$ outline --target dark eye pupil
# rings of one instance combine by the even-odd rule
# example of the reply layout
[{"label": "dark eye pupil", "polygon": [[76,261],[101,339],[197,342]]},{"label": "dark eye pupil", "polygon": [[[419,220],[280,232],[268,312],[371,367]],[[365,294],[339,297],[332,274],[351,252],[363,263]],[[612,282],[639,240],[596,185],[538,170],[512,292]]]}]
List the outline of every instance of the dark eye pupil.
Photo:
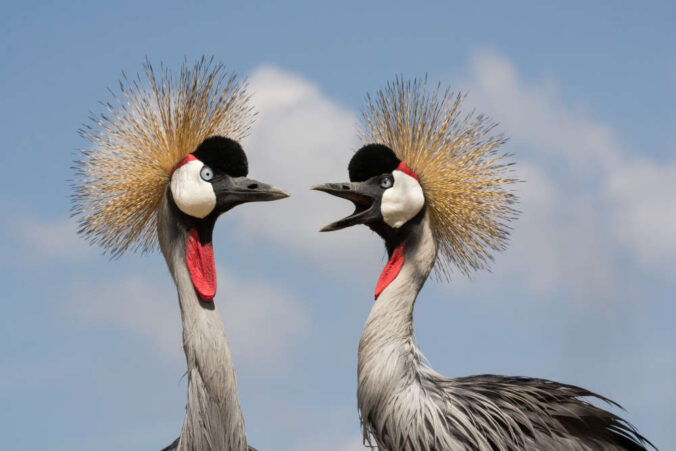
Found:
[{"label": "dark eye pupil", "polygon": [[200,174],[201,178],[206,181],[210,181],[212,179],[213,175],[211,168],[207,166],[206,166],[201,169]]},{"label": "dark eye pupil", "polygon": [[380,184],[382,188],[388,188],[392,186],[392,181],[390,177],[388,176],[382,178]]}]

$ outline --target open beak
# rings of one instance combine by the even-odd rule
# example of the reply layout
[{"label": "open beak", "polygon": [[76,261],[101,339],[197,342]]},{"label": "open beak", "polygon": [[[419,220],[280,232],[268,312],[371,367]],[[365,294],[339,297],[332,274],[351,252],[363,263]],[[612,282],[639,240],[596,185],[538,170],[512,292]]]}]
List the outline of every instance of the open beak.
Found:
[{"label": "open beak", "polygon": [[225,191],[230,202],[240,203],[266,201],[270,201],[277,200],[289,197],[289,193],[277,187],[260,182],[256,180],[244,177],[231,178],[231,183]]},{"label": "open beak", "polygon": [[332,195],[350,200],[355,206],[355,210],[353,214],[330,224],[320,229],[320,232],[334,231],[355,225],[368,223],[380,217],[378,203],[381,194],[370,185],[364,182],[329,183],[311,186],[312,190],[322,191]]}]

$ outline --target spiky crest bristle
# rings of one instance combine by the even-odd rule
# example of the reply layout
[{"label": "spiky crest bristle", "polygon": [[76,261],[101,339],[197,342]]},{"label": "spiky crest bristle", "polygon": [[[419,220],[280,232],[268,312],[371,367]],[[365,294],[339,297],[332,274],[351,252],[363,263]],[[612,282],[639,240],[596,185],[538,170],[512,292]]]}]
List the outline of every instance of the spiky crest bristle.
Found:
[{"label": "spiky crest bristle", "polygon": [[72,198],[72,213],[78,220],[79,232],[92,243],[98,245],[115,258],[130,249],[146,252],[157,248],[156,211],[169,181],[172,168],[209,136],[220,135],[239,141],[247,135],[253,116],[246,87],[235,75],[225,72],[223,65],[202,57],[191,68],[185,60],[178,79],[174,78],[169,70],[161,64],[159,77],[148,60],[144,64],[145,80],[139,75],[133,80],[124,75],[119,84],[119,94],[109,90],[113,97],[114,103],[104,103],[107,112],[89,117],[90,121],[79,133],[91,142],[92,147],[81,151],[74,165],[75,175]]},{"label": "spiky crest bristle", "polygon": [[363,143],[378,143],[386,145],[419,176],[429,211],[432,229],[439,249],[439,257],[435,265],[436,276],[449,279],[454,266],[467,275],[474,270],[486,268],[492,259],[491,250],[504,250],[509,233],[509,222],[517,216],[517,212],[512,206],[517,200],[514,194],[507,190],[507,186],[518,181],[509,175],[509,155],[497,151],[506,140],[503,136],[491,134],[496,125],[483,115],[469,114],[462,116],[460,107],[465,97],[462,93],[455,94],[449,89],[442,90],[440,85],[428,90],[427,79],[408,81],[398,77],[373,96],[367,95],[361,131]]}]

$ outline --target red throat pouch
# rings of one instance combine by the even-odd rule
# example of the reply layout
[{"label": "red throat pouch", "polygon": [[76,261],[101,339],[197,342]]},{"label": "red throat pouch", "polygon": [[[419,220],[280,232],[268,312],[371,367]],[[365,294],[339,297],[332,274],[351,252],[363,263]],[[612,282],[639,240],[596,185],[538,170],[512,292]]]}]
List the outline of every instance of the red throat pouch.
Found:
[{"label": "red throat pouch", "polygon": [[375,299],[377,299],[382,292],[397,276],[401,270],[405,261],[404,254],[404,245],[403,243],[395,249],[390,259],[384,268],[378,280],[375,291]]},{"label": "red throat pouch", "polygon": [[215,263],[212,244],[208,243],[204,245],[201,244],[198,233],[196,229],[191,229],[189,237],[187,241],[185,253],[186,257],[186,262],[194,288],[202,300],[206,302],[212,301],[215,295],[217,286]]}]

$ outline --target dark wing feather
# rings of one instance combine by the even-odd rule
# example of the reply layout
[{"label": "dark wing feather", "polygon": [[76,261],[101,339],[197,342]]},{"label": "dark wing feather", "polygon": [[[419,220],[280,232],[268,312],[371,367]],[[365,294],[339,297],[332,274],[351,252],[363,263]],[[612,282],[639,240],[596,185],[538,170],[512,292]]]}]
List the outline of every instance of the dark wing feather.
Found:
[{"label": "dark wing feather", "polygon": [[[583,398],[597,399],[616,407],[622,407],[613,401],[583,388],[542,379],[522,377],[509,377],[494,375],[477,375],[451,379],[444,378],[438,381],[453,400],[462,404],[476,420],[476,424],[499,442],[508,437],[516,437],[524,447],[547,448],[565,448],[566,444],[595,449],[646,450],[648,445],[657,449],[629,423],[616,415],[593,405]],[[491,414],[492,408],[504,413],[509,417],[506,422],[504,416]],[[503,429],[496,432],[495,428]]]}]

